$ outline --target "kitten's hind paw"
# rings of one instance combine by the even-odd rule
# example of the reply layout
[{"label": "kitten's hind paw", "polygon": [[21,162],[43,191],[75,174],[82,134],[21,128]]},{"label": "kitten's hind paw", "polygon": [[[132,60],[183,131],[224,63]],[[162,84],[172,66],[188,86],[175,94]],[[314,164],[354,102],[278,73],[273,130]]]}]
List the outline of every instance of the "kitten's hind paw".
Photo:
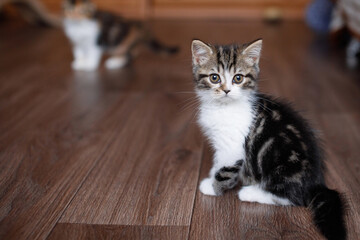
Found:
[{"label": "kitten's hind paw", "polygon": [[199,188],[202,193],[206,195],[208,195],[215,196],[216,194],[214,190],[213,183],[213,179],[209,178],[205,178],[207,179],[203,179],[200,184]]}]

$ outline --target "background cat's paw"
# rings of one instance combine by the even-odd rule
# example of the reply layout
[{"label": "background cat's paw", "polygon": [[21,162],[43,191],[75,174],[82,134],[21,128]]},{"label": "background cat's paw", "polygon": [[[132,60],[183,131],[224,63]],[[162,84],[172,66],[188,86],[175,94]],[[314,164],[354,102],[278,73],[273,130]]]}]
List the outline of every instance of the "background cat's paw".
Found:
[{"label": "background cat's paw", "polygon": [[105,67],[108,69],[116,69],[124,67],[128,62],[128,58],[126,57],[114,57],[107,59],[105,63]]},{"label": "background cat's paw", "polygon": [[74,60],[71,65],[73,70],[82,70],[83,66],[84,66],[83,62],[78,60]]},{"label": "background cat's paw", "polygon": [[209,178],[205,178],[207,179],[202,180],[199,187],[200,190],[203,194],[208,195],[215,196],[216,194],[214,190],[213,183],[213,179]]},{"label": "background cat's paw", "polygon": [[346,59],[346,63],[348,68],[353,69],[358,65],[358,61],[356,56],[354,57],[347,57]]},{"label": "background cat's paw", "polygon": [[97,63],[82,61],[73,61],[72,64],[72,69],[78,71],[93,71],[97,69],[98,68],[98,64]]},{"label": "background cat's paw", "polygon": [[81,70],[86,71],[93,71],[97,70],[98,66],[98,65],[97,63],[89,62],[90,63],[86,63]]}]

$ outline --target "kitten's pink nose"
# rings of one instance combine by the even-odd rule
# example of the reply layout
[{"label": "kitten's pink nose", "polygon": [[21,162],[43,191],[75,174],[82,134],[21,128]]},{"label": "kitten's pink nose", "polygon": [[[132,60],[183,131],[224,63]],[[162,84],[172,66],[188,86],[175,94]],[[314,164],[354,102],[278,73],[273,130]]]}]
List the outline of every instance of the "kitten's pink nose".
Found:
[{"label": "kitten's pink nose", "polygon": [[230,91],[231,90],[223,90],[227,95]]}]

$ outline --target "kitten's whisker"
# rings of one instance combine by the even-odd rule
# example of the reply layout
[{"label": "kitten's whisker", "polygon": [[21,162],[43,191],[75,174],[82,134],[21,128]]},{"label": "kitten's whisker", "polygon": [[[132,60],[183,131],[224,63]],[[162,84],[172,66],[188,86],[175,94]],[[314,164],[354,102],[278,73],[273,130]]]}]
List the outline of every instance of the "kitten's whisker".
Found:
[{"label": "kitten's whisker", "polygon": [[263,108],[263,110],[269,113],[270,113],[273,111],[261,103],[259,102],[258,101],[259,106]]},{"label": "kitten's whisker", "polygon": [[193,106],[198,103],[198,100],[197,99],[193,99],[189,101],[180,108],[180,111],[183,111],[188,109],[188,108]]},{"label": "kitten's whisker", "polygon": [[190,109],[191,109],[197,106],[198,104],[198,102],[194,102],[188,105],[184,108],[179,111],[179,113],[181,113],[189,110]]},{"label": "kitten's whisker", "polygon": [[196,92],[194,91],[185,91],[181,92],[174,92],[174,94],[196,94]]},{"label": "kitten's whisker", "polygon": [[184,103],[190,100],[197,99],[198,99],[198,96],[194,95],[195,96],[190,96],[189,98],[185,99],[183,103]]},{"label": "kitten's whisker", "polygon": [[[201,109],[199,108],[197,108],[197,110],[194,115],[191,121],[192,122],[194,122],[194,120],[198,115]],[[205,104],[210,105],[214,103],[215,100],[216,102],[216,98],[212,97],[212,99]]]},{"label": "kitten's whisker", "polygon": [[196,95],[195,95],[191,96],[188,96],[190,97],[185,100],[191,99],[198,98],[200,97]]},{"label": "kitten's whisker", "polygon": [[179,110],[180,113],[185,111],[197,105],[199,102],[198,96],[192,96],[194,97],[185,100],[183,104],[184,104]]},{"label": "kitten's whisker", "polygon": [[261,99],[268,102],[273,104],[278,105],[277,103],[268,99],[260,97],[261,96],[255,96],[259,99]]}]

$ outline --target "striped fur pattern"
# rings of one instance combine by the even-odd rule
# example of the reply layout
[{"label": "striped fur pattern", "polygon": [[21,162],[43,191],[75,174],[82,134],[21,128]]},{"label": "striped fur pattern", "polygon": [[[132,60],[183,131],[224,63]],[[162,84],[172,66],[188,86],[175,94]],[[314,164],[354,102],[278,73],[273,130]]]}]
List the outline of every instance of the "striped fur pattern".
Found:
[{"label": "striped fur pattern", "polygon": [[215,180],[213,183],[214,191],[219,194],[228,189],[234,188],[238,183],[239,181],[239,173],[242,168],[241,168],[244,161],[242,160],[238,160],[235,165],[230,167],[223,167],[216,172],[215,175]]},{"label": "striped fur pattern", "polygon": [[73,50],[74,60],[72,64],[73,69],[78,70],[95,70],[99,65],[102,56],[105,52],[111,57],[105,61],[105,65],[108,69],[112,69],[124,67],[139,51],[141,45],[147,46],[156,53],[171,54],[176,53],[177,47],[167,47],[154,38],[141,22],[132,21],[125,19],[118,15],[105,11],[97,10],[90,0],[64,0],[64,29],[66,34],[73,44]]},{"label": "striped fur pattern", "polygon": [[314,132],[306,120],[301,117],[289,104],[257,92],[257,82],[259,71],[259,61],[262,45],[262,40],[257,40],[248,44],[240,45],[213,46],[194,39],[192,47],[193,71],[196,92],[200,100],[199,119],[199,124],[214,150],[213,166],[208,177],[201,182],[200,191],[207,195],[221,195],[225,190],[233,188],[240,182],[242,186],[238,194],[240,200],[265,204],[307,206],[312,211],[314,222],[327,239],[346,239],[346,232],[344,218],[343,200],[338,192],[327,188],[324,181],[322,151]]}]

